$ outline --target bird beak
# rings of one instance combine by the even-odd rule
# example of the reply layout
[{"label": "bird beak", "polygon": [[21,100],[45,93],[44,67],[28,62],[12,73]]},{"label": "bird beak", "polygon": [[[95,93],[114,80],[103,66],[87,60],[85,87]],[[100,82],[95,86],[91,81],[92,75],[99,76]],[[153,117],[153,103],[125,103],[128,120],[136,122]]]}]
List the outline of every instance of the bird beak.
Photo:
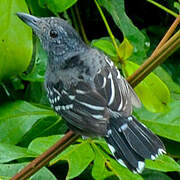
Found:
[{"label": "bird beak", "polygon": [[41,19],[34,16],[24,13],[19,12],[17,13],[16,13],[19,18],[33,29],[33,30],[38,31],[39,29],[38,23],[37,22]]}]

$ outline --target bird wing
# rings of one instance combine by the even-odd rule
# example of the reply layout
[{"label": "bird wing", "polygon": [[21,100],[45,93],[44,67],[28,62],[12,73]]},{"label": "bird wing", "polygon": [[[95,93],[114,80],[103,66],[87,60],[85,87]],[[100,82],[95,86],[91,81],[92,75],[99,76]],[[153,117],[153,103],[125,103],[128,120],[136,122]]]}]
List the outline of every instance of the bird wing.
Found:
[{"label": "bird wing", "polygon": [[62,81],[57,83],[56,84],[56,85],[52,83],[47,83],[47,89],[49,100],[53,107],[57,113],[62,115],[67,121],[70,126],[74,129],[84,133],[95,135],[105,135],[106,131],[106,125],[108,118],[109,120],[109,115],[105,99],[97,92],[92,89],[88,84],[82,81],[80,81],[75,85],[71,85],[69,89],[65,89],[64,90]]},{"label": "bird wing", "polygon": [[[83,80],[78,81],[76,84],[71,84],[69,88],[63,87],[63,82],[59,78],[59,82],[54,83],[47,82],[47,88],[49,100],[53,107],[57,113],[62,115],[68,122],[72,126],[78,128],[78,131],[83,131],[83,133],[87,132],[91,132],[95,135],[105,135],[110,112],[120,113],[121,115],[128,116],[132,113],[132,104],[139,104],[138,99],[130,86],[124,78],[120,74],[118,70],[110,60],[105,56],[106,64],[97,71],[94,76],[93,83],[91,84]],[[133,98],[136,101],[132,101]]]},{"label": "bird wing", "polygon": [[119,71],[115,66],[113,62],[106,57],[105,58],[106,63],[107,61],[107,65],[105,67],[98,71],[97,75],[95,77],[94,81],[96,88],[97,92],[103,96],[106,99],[109,109],[115,112],[119,112],[122,115],[127,116],[131,115],[132,111],[132,105],[137,106],[135,107],[140,107],[141,103],[140,103],[139,99],[132,88],[123,76],[121,76]]}]

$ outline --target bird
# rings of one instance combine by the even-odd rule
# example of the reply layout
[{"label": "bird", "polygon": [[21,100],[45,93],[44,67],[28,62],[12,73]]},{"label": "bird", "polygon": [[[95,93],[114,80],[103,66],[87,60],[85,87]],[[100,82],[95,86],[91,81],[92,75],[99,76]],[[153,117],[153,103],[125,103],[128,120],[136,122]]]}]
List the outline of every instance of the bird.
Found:
[{"label": "bird", "polygon": [[69,128],[83,136],[96,137],[103,137],[107,143],[110,150],[115,159],[122,165],[126,167],[131,171],[135,173],[142,173],[145,166],[145,159],[155,160],[158,156],[166,153],[165,146],[158,136],[157,136],[143,124],[137,120],[135,116],[132,116],[133,106],[138,108],[141,107],[141,102],[132,88],[125,78],[121,74],[111,59],[101,51],[95,48],[93,48],[84,43],[80,36],[72,26],[68,22],[61,18],[57,17],[38,17],[18,11],[17,16],[28,25],[30,26],[38,37],[48,57],[47,66],[45,76],[45,87],[49,101],[55,112],[64,118]]}]

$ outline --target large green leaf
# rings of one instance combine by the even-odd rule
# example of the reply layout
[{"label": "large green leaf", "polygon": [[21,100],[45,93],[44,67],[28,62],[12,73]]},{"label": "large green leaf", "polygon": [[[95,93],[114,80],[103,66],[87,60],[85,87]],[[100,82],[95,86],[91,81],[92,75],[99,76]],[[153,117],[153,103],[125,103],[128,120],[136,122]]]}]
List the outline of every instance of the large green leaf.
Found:
[{"label": "large green leaf", "polygon": [[180,165],[174,160],[170,157],[165,155],[159,157],[154,161],[150,160],[146,160],[146,167],[150,169],[161,171],[166,172],[172,171],[176,171],[180,172]]},{"label": "large green leaf", "polygon": [[46,69],[47,60],[47,56],[44,50],[41,45],[39,40],[37,40],[35,46],[36,53],[34,65],[30,73],[26,75],[24,74],[22,74],[21,78],[25,80],[27,80],[33,82],[44,82],[44,78]]},{"label": "large green leaf", "polygon": [[170,111],[164,114],[160,114],[155,116],[152,120],[148,119],[148,117],[144,118],[143,119],[143,114],[142,116],[139,114],[141,121],[146,125],[154,132],[159,135],[164,137],[170,139],[180,142],[180,113],[179,109],[180,105],[180,101],[176,101],[170,104]]},{"label": "large green leaf", "polygon": [[163,173],[156,171],[148,170],[142,173],[144,174],[142,175],[144,180],[172,180],[169,176]]},{"label": "large green leaf", "polygon": [[54,117],[50,117],[39,119],[25,135],[21,140],[19,144],[23,146],[27,146],[32,140],[38,137],[42,137],[49,136],[56,134],[65,134],[65,133],[67,130],[67,126],[65,122],[61,117],[55,116]]},{"label": "large green leaf", "polygon": [[39,0],[26,0],[26,2],[28,6],[28,9],[29,7],[31,13],[36,16],[40,17],[44,17],[51,16],[54,14],[50,12],[51,11],[46,8],[42,7],[40,7]]},{"label": "large green leaf", "polygon": [[[110,38],[108,37],[104,37],[96,40],[93,40],[91,43],[91,45],[105,52],[105,53],[111,57],[116,58],[117,58],[117,56],[116,51]],[[117,40],[116,42],[119,44],[119,43]]]},{"label": "large green leaf", "polygon": [[1,21],[0,31],[0,80],[11,77],[11,76],[16,75],[26,70],[27,66],[28,66],[31,59],[32,51],[32,32],[30,28],[26,25],[16,16],[16,12],[27,12],[28,14],[28,10],[25,1],[13,0],[8,0],[4,1],[0,0],[0,23]]},{"label": "large green leaf", "polygon": [[172,79],[170,75],[161,67],[160,66],[158,67],[154,70],[154,73],[158,75],[161,79],[167,86],[169,89],[170,90],[172,99],[176,100],[180,100],[180,85],[176,84]]},{"label": "large green leaf", "polygon": [[132,60],[137,60],[142,62],[142,61],[146,56],[146,52],[145,48],[146,44],[144,35],[134,26],[132,22],[126,14],[124,4],[124,0],[110,0],[112,1],[106,0],[99,0],[100,4],[105,7],[110,14],[111,14],[113,19],[116,24],[121,30],[125,38],[126,37],[128,39],[133,46],[134,47],[134,51],[131,57]]},{"label": "large green leaf", "polygon": [[51,110],[46,109],[38,107],[24,101],[18,101],[14,102],[10,102],[0,106],[0,115],[1,113],[0,120],[0,136],[1,142],[10,143],[10,144],[14,144],[18,143],[21,139],[31,128],[35,122],[41,118],[43,118],[51,116],[55,116],[55,113]]},{"label": "large green leaf", "polygon": [[[153,73],[150,73],[143,81],[134,88],[135,91],[142,102],[147,109],[152,112],[162,112],[167,110],[168,104],[170,100],[170,94],[169,90],[164,82],[157,76]],[[127,76],[130,76],[135,70],[139,68],[139,65],[136,64],[130,61],[126,61],[125,65],[123,66],[122,66],[124,74]]]},{"label": "large green leaf", "polygon": [[[20,163],[16,164],[0,164],[0,179],[2,180],[6,180],[6,179],[8,180],[14,175],[22,169],[23,167],[27,165],[27,163]],[[44,167],[41,169],[31,177],[30,176],[29,180],[57,180],[55,176],[45,167]]]},{"label": "large green leaf", "polygon": [[[74,145],[69,146],[69,147],[54,159],[50,162],[50,165],[52,165],[59,161],[64,160],[68,161],[69,167],[68,173],[66,179],[71,179],[81,174],[88,166],[93,160],[94,158],[94,154],[92,149],[88,141],[83,141],[82,143]],[[41,153],[43,152],[49,147],[59,140],[61,136],[55,135],[57,136],[53,136],[37,138],[34,140],[32,142],[29,146],[29,150],[39,153]]]},{"label": "large green leaf", "polygon": [[36,157],[37,154],[30,152],[25,148],[20,147],[13,145],[2,143],[0,143],[0,163],[4,163],[9,162],[13,160],[14,160],[27,157]]},{"label": "large green leaf", "polygon": [[39,0],[39,3],[41,7],[45,7],[47,6],[52,12],[56,14],[64,11],[69,8],[78,1],[76,0]]}]

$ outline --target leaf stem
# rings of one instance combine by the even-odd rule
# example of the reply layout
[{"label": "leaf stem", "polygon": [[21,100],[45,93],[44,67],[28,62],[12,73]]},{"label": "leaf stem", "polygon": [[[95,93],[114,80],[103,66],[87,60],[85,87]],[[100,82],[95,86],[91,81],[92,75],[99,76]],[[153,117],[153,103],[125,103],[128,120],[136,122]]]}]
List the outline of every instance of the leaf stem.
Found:
[{"label": "leaf stem", "polygon": [[121,64],[124,64],[124,62],[120,57],[119,49],[114,36],[112,32],[106,19],[102,10],[100,6],[96,0],[94,0],[95,3],[99,12],[100,12],[100,14],[103,20],[109,35],[110,36],[114,46],[116,50],[116,52],[118,56],[119,60]]},{"label": "leaf stem", "polygon": [[152,0],[146,0],[149,2],[160,8],[166,12],[170,14],[176,18],[178,15],[178,14],[169,9],[158,3]]}]

